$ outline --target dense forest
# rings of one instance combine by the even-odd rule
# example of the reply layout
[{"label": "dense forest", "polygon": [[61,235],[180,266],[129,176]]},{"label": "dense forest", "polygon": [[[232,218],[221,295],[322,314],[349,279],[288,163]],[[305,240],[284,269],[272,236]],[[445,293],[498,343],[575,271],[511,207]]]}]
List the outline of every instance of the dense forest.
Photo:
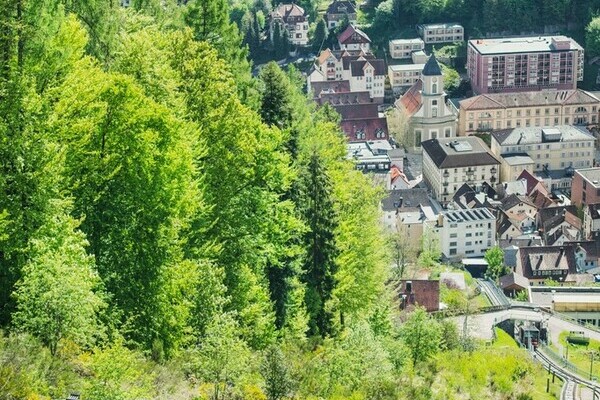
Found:
[{"label": "dense forest", "polygon": [[[380,189],[346,160],[344,139],[337,127],[338,116],[328,107],[316,109],[301,90],[301,74],[269,63],[256,79],[251,76],[243,34],[229,16],[229,4],[221,0],[200,0],[181,5],[169,1],[133,0],[130,9],[121,8],[117,1],[67,0],[0,0],[0,364],[0,399],[60,399],[76,391],[85,400],[168,399],[414,399],[449,398],[466,390],[478,398],[533,398],[535,370],[525,355],[512,350],[485,349],[459,333],[452,322],[434,320],[422,310],[399,317],[388,283],[388,242],[379,225]],[[481,366],[476,377],[467,372],[472,362]]]}]

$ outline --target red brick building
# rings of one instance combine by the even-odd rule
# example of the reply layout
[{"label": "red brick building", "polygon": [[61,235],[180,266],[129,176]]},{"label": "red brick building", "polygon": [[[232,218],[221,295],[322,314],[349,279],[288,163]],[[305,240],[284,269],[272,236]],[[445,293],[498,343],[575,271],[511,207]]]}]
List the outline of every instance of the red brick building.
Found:
[{"label": "red brick building", "polygon": [[420,306],[425,308],[427,312],[438,311],[439,309],[440,289],[439,280],[401,280],[396,288],[396,292],[398,296],[398,300],[400,304],[400,309],[405,309],[410,306]]},{"label": "red brick building", "polygon": [[572,182],[571,197],[572,204],[577,206],[600,203],[600,168],[588,168],[584,169],[575,170]]}]

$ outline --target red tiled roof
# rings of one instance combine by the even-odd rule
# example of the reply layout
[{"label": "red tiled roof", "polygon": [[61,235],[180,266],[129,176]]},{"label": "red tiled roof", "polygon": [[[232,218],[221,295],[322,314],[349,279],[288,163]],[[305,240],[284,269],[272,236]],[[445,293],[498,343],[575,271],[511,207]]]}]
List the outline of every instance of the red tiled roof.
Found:
[{"label": "red tiled roof", "polygon": [[369,104],[373,102],[370,95],[370,92],[366,91],[361,92],[351,92],[329,93],[322,92],[319,98],[316,99],[319,105],[323,105],[324,103],[328,103],[333,106],[346,105]]},{"label": "red tiled roof", "polygon": [[[541,180],[533,175],[528,171],[527,170],[523,170],[517,179],[517,180],[521,180],[521,179],[526,181],[526,192],[529,196],[530,195],[537,185],[542,182]],[[547,194],[549,193],[544,193]]]},{"label": "red tiled roof", "polygon": [[[386,118],[381,118],[376,118],[359,119],[349,120],[345,120],[341,122],[341,128],[347,136],[349,141],[360,141],[371,140],[386,139],[388,130]],[[385,134],[385,138],[377,138],[376,132],[382,129]],[[361,131],[365,134],[365,138],[361,139],[357,139],[357,132]]]},{"label": "red tiled roof", "polygon": [[330,93],[350,93],[350,86],[349,81],[346,80],[342,81],[331,81],[311,82],[311,90],[313,93],[314,98],[319,98],[323,92]]},{"label": "red tiled roof", "polygon": [[[346,30],[339,35],[338,38],[339,43],[343,44],[366,43],[370,43],[371,41],[368,36],[364,32],[350,24],[346,29]],[[358,35],[353,35],[356,33]]]},{"label": "red tiled roof", "polygon": [[325,48],[327,49],[321,51],[317,60],[317,64],[320,65],[322,65],[329,57],[333,55],[335,58],[335,56],[329,48]]},{"label": "red tiled roof", "polygon": [[378,104],[372,103],[367,104],[339,105],[338,106],[334,105],[334,107],[341,116],[343,121],[348,120],[377,118],[379,117],[378,108]]},{"label": "red tiled roof", "polygon": [[273,13],[274,16],[278,16],[284,19],[284,21],[288,19],[288,17],[301,17],[305,15],[305,10],[296,4],[279,4]]},{"label": "red tiled roof", "polygon": [[422,80],[419,79],[398,101],[401,107],[410,115],[412,115],[419,110],[422,104],[421,94],[422,86]]},{"label": "red tiled roof", "polygon": [[384,60],[380,59],[373,59],[369,60],[358,60],[350,62],[350,67],[352,76],[364,76],[364,68],[368,62],[373,68],[376,75],[385,75],[386,73],[385,64]]}]

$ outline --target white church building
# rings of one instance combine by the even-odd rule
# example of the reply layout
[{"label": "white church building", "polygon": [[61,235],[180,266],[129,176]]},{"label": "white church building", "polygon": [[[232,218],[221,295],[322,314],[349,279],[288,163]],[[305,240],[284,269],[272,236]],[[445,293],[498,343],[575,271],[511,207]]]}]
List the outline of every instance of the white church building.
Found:
[{"label": "white church building", "polygon": [[424,66],[421,79],[416,82],[401,98],[396,101],[395,106],[408,120],[408,125],[404,142],[409,150],[416,151],[421,151],[421,142],[432,139],[456,137],[458,128],[457,117],[445,103],[444,80],[440,66],[433,54]]}]

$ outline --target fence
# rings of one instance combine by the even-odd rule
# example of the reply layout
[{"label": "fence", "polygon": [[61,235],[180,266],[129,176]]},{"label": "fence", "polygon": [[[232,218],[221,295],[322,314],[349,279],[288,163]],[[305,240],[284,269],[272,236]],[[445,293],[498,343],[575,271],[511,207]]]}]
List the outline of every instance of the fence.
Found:
[{"label": "fence", "polygon": [[566,359],[555,352],[549,347],[542,344],[538,349],[546,356],[556,364],[573,373],[585,379],[596,381],[598,381],[600,376],[597,372],[593,372],[590,379],[590,369],[582,369],[573,364]]}]

